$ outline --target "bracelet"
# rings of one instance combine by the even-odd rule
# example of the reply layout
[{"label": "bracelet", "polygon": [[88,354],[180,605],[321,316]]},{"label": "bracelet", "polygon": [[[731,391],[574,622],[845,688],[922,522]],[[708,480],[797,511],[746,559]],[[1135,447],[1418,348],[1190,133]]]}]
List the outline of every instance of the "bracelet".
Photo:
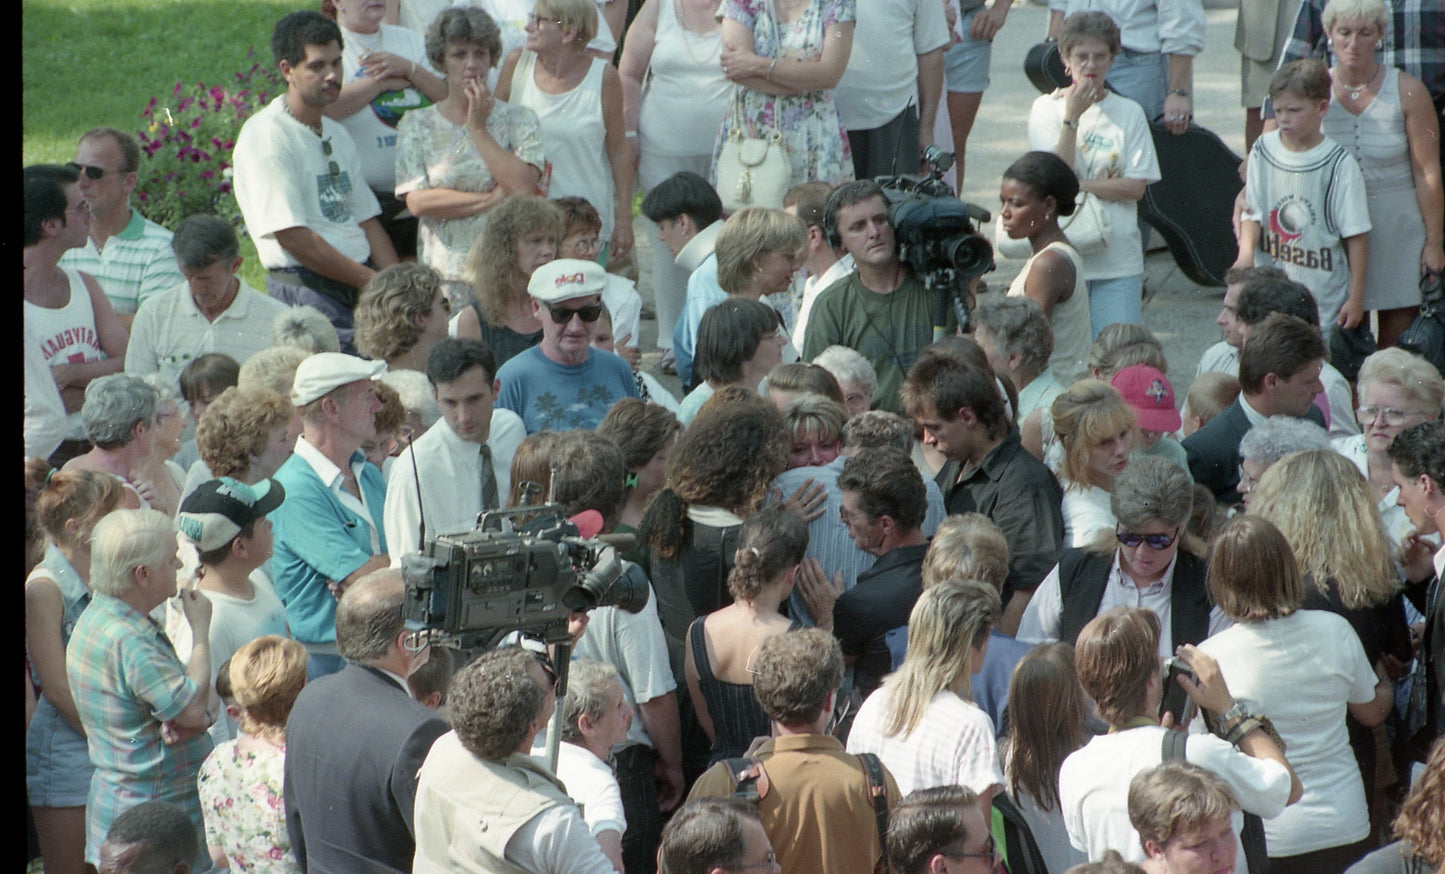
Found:
[{"label": "bracelet", "polygon": [[1170,89],[1167,94],[1180,96],[1186,98],[1190,96],[1190,90],[1185,88],[1178,89]]},{"label": "bracelet", "polygon": [[771,81],[771,76],[777,63],[777,59],[775,56],[772,60],[765,78],[766,81]]},{"label": "bracelet", "polygon": [[625,131],[625,138],[638,138],[638,131],[634,130],[629,130]]},{"label": "bracelet", "polygon": [[1071,121],[1067,119],[1062,119],[1061,124],[1065,127],[1077,131],[1079,127],[1079,123],[1076,121]]}]

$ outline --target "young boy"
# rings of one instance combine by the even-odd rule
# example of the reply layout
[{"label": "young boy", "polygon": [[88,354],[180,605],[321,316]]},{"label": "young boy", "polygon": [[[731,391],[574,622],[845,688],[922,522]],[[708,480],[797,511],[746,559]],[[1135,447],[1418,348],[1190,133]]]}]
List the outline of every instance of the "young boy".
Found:
[{"label": "young boy", "polygon": [[1257,261],[1280,265],[1291,278],[1306,285],[1316,298],[1323,332],[1335,324],[1352,329],[1362,321],[1367,252],[1365,235],[1371,229],[1362,173],[1355,159],[1342,147],[1324,136],[1320,125],[1329,105],[1331,85],[1328,71],[1319,60],[1300,60],[1281,66],[1269,86],[1278,128],[1259,137],[1250,152],[1246,179],[1247,209],[1242,219],[1237,267],[1253,267]]},{"label": "young boy", "polygon": [[[272,529],[266,515],[280,505],[285,496],[283,487],[269,478],[249,486],[229,477],[204,482],[182,501],[176,523],[183,540],[197,548],[199,560],[197,588],[212,602],[213,618],[209,637],[213,685],[222,666],[244,644],[267,633],[289,636],[284,607],[266,576],[259,570],[272,556]],[[210,731],[215,742],[235,737],[234,721],[219,717]]]}]

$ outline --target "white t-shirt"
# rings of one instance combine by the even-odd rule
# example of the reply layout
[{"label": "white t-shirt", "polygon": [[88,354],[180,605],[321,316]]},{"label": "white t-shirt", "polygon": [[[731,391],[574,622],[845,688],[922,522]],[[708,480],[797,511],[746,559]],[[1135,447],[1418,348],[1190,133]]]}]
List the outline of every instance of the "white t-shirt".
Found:
[{"label": "white t-shirt", "polygon": [[861,131],[881,127],[898,115],[917,96],[918,56],[949,45],[950,36],[942,5],[938,0],[867,0],[858,4],[855,32],[867,38],[855,39],[846,69],[834,91],[834,100],[840,120],[846,129]]},{"label": "white t-shirt", "polygon": [[985,712],[974,704],[947,690],[938,692],[929,703],[922,719],[912,733],[906,736],[885,734],[893,683],[887,680],[860,707],[848,738],[847,749],[850,753],[875,753],[894,777],[902,795],[918,789],[955,784],[965,786],[980,794],[1003,785],[1003,777],[998,764],[994,726]]},{"label": "white t-shirt", "polygon": [[[1161,175],[1150,130],[1143,111],[1138,103],[1109,91],[1103,100],[1086,110],[1079,120],[1074,168],[1081,180],[1120,178],[1139,179],[1149,183],[1160,181]],[[1103,249],[1084,255],[1084,273],[1087,280],[1108,279],[1143,274],[1143,259],[1137,220],[1137,204],[1133,201],[1112,201],[1100,199],[1099,203],[1109,222],[1111,238]],[[1036,150],[1052,150],[1058,143],[1064,112],[1063,90],[1040,96],[1033,102],[1028,125],[1029,147]]]},{"label": "white t-shirt", "polygon": [[[341,121],[354,140],[362,162],[362,172],[367,185],[375,191],[391,192],[395,185],[397,126],[406,111],[428,105],[430,101],[417,89],[408,87],[397,91],[385,91]],[[343,30],[343,67],[344,85],[364,77],[359,59],[378,51],[392,53],[415,63],[419,68],[431,71],[427,56],[424,37],[404,27],[383,24],[379,34],[363,34]]]},{"label": "white t-shirt", "polygon": [[1097,486],[1082,487],[1070,484],[1064,491],[1062,510],[1064,518],[1064,542],[1069,546],[1082,547],[1093,541],[1099,529],[1104,528],[1112,531],[1116,526],[1117,522],[1112,511],[1110,493]]},{"label": "white t-shirt", "polygon": [[[282,110],[283,94],[247,120],[238,136],[234,152],[235,194],[262,265],[270,269],[300,266],[300,262],[280,245],[275,236],[278,231],[296,227],[309,228],[344,256],[360,263],[370,257],[370,245],[359,223],[379,214],[381,208],[363,176],[360,158],[352,138],[340,123],[323,116],[321,137]],[[327,143],[332,151],[329,157],[324,153]]]},{"label": "white t-shirt", "polygon": [[[1138,773],[1161,763],[1164,727],[1149,726],[1098,736],[1066,758],[1060,770],[1059,787],[1064,820],[1071,842],[1091,859],[1099,859],[1107,849],[1115,849],[1128,861],[1139,863],[1146,859],[1138,834],[1128,819],[1127,798],[1130,781]],[[1187,739],[1185,760],[1210,770],[1228,784],[1243,809],[1266,818],[1277,816],[1285,807],[1292,786],[1288,770],[1276,761],[1248,757],[1221,739],[1207,734],[1192,734]],[[1243,819],[1238,810],[1231,815],[1237,837]],[[1238,866],[1244,868],[1244,853],[1240,846]],[[1288,855],[1278,851],[1271,840],[1270,854]]]},{"label": "white t-shirt", "polygon": [[1294,280],[1306,285],[1316,297],[1322,330],[1329,331],[1348,295],[1350,279],[1343,238],[1366,233],[1371,229],[1362,171],[1353,155],[1326,136],[1317,146],[1301,153],[1284,148],[1277,129],[1261,135],[1251,150],[1246,173],[1247,209],[1243,218],[1260,223],[1260,248],[1256,253],[1257,265],[1278,265]]},{"label": "white t-shirt", "polygon": [[609,765],[584,747],[566,741],[558,744],[557,776],[567,788],[569,796],[581,806],[584,819],[593,836],[609,830],[625,834],[626,820],[618,782]]},{"label": "white t-shirt", "polygon": [[1361,775],[1348,741],[1345,721],[1347,702],[1364,703],[1373,700],[1377,679],[1357,636],[1345,618],[1325,611],[1299,610],[1287,617],[1239,624],[1203,642],[1199,648],[1215,658],[1234,698],[1247,704],[1251,712],[1268,716],[1286,743],[1288,757],[1305,789],[1301,800],[1264,824],[1270,855],[1290,856],[1364,840],[1370,830]]}]

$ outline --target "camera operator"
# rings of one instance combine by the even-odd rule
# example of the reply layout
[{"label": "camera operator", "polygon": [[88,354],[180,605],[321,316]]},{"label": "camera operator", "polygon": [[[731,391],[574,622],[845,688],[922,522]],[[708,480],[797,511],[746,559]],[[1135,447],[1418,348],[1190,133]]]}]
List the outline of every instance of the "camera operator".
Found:
[{"label": "camera operator", "polygon": [[518,870],[544,874],[612,874],[613,868],[560,782],[542,763],[527,754],[534,738],[545,729],[556,707],[556,675],[541,659],[519,647],[511,646],[484,653],[457,674],[448,704],[453,730],[437,739],[419,773],[415,811],[416,853],[412,869],[419,874],[465,870]]},{"label": "camera operator", "polygon": [[935,328],[942,335],[953,334],[957,323],[951,307],[941,307],[937,294],[927,291],[921,279],[900,259],[888,213],[889,204],[881,187],[872,180],[862,180],[841,184],[828,198],[824,220],[829,244],[853,257],[857,270],[822,292],[812,309],[803,346],[803,358],[810,361],[829,346],[840,345],[855,349],[873,364],[879,380],[872,407],[903,413],[898,389],[918,352],[936,339]]}]

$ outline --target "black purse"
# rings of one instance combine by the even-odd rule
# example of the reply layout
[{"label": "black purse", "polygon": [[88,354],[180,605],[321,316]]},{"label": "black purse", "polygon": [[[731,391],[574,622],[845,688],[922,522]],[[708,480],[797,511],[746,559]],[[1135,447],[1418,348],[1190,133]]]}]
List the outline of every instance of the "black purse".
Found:
[{"label": "black purse", "polygon": [[1402,333],[1397,342],[1400,348],[1424,358],[1441,371],[1445,373],[1445,285],[1439,272],[1427,271],[1420,281],[1420,286],[1422,301],[1419,313],[1408,328]]}]

